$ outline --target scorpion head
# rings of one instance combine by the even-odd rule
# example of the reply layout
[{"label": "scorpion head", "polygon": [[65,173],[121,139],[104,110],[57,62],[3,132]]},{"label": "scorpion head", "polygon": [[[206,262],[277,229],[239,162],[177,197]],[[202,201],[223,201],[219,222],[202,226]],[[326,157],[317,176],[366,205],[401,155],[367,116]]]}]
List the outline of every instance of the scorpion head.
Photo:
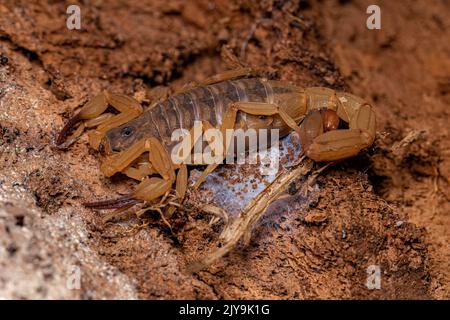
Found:
[{"label": "scorpion head", "polygon": [[119,152],[124,150],[128,148],[136,142],[140,140],[142,136],[136,126],[131,122],[109,130],[106,134],[100,144],[99,149],[100,152],[106,154],[110,154],[114,152]]}]

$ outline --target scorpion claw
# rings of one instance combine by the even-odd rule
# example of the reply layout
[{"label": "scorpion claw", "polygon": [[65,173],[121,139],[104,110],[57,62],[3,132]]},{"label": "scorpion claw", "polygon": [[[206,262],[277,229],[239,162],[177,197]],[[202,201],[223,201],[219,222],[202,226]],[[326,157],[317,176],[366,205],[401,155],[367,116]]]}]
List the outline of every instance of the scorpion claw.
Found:
[{"label": "scorpion claw", "polygon": [[84,206],[88,208],[97,209],[101,210],[104,209],[117,209],[136,204],[143,201],[134,198],[134,196],[130,194],[131,195],[127,195],[114,199],[105,200],[92,202],[87,202],[83,203]]}]

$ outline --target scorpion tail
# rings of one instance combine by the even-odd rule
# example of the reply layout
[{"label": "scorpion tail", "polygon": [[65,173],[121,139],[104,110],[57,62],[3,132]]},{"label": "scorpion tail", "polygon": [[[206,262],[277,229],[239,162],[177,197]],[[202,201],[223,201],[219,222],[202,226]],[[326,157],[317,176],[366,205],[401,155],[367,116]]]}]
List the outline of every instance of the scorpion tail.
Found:
[{"label": "scorpion tail", "polygon": [[131,206],[140,202],[142,201],[137,199],[136,199],[130,194],[131,195],[127,195],[114,199],[107,200],[92,202],[87,202],[83,203],[84,206],[88,208],[97,209],[101,210],[104,209],[115,209],[122,208],[127,206]]}]

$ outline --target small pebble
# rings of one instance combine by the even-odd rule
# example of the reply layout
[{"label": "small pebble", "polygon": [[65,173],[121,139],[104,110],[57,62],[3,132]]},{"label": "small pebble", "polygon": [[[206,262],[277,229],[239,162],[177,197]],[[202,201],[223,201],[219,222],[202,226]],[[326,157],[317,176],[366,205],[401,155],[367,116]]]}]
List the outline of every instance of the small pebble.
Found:
[{"label": "small pebble", "polygon": [[0,56],[0,65],[4,65],[8,64],[9,60],[8,57],[1,55]]}]

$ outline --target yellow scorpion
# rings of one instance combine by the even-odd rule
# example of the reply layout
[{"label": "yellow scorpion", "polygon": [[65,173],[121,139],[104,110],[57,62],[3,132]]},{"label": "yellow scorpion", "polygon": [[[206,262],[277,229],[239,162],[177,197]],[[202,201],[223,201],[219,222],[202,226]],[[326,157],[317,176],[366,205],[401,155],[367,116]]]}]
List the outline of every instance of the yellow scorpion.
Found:
[{"label": "yellow scorpion", "polygon": [[[315,161],[333,161],[352,157],[372,145],[375,138],[376,128],[375,114],[371,105],[360,98],[351,94],[322,87],[301,88],[282,81],[277,81],[248,76],[252,74],[252,69],[242,68],[217,75],[191,88],[175,94],[160,102],[156,102],[145,110],[136,99],[127,96],[105,92],[101,93],[86,104],[69,120],[56,139],[57,146],[64,148],[71,144],[86,128],[96,127],[88,133],[91,146],[106,155],[100,170],[108,177],[120,172],[140,182],[131,194],[117,199],[86,203],[88,207],[103,209],[129,207],[139,202],[151,201],[165,196],[173,189],[180,204],[183,200],[187,189],[188,179],[187,163],[173,164],[170,155],[175,145],[171,138],[173,132],[177,129],[192,130],[195,121],[200,121],[204,128],[216,128],[224,133],[228,129],[279,129],[281,138],[293,130],[300,136],[304,155]],[[219,164],[209,164],[195,184],[195,188],[199,186],[208,174],[212,172]],[[113,107],[118,113],[105,113],[109,106]],[[76,132],[66,141],[69,132],[77,126]]]}]

